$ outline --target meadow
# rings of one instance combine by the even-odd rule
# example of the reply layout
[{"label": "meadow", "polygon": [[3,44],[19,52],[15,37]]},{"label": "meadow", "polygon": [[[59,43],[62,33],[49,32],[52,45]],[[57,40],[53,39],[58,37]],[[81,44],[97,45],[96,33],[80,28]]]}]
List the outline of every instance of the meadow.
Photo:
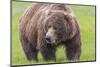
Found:
[{"label": "meadow", "polygon": [[[96,20],[95,17],[95,7],[93,6],[87,6],[73,5],[69,5],[71,9],[72,9],[75,14],[75,15],[79,22],[81,32],[82,40],[82,51],[80,61],[92,61],[96,60],[95,57],[96,59],[95,55],[95,51],[96,47],[94,46],[96,46],[95,41],[95,33],[96,35],[95,26],[96,22],[94,21]],[[66,56],[65,58],[64,50],[65,50],[63,46],[57,48],[60,50],[57,50],[56,57],[57,55],[57,61],[55,62],[43,62],[42,57],[40,52],[38,58],[39,58],[39,62],[38,63],[34,62],[35,61],[30,62],[27,60],[23,51],[21,45],[19,38],[19,19],[27,7],[29,7],[31,3],[27,2],[17,2],[13,1],[12,4],[12,23],[11,21],[12,29],[12,45],[11,43],[12,47],[12,65],[19,65],[34,64],[41,64],[54,63],[58,63],[69,62],[67,61],[66,60]]]}]

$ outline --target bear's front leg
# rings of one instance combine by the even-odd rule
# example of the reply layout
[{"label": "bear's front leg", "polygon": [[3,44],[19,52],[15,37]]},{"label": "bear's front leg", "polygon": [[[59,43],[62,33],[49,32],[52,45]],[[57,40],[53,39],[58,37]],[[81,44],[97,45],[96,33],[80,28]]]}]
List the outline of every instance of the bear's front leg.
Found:
[{"label": "bear's front leg", "polygon": [[26,41],[22,38],[21,39],[21,44],[25,54],[28,60],[30,61],[35,60],[33,61],[38,61],[37,55],[38,53],[38,49],[37,51],[36,47],[33,46],[33,45]]},{"label": "bear's front leg", "polygon": [[67,46],[66,53],[67,58],[70,62],[79,61],[80,59],[81,50],[79,46],[75,47],[68,47]]},{"label": "bear's front leg", "polygon": [[[38,38],[38,43],[37,47],[40,51],[43,57],[43,60],[46,61],[51,61],[49,60],[55,61],[56,59],[55,53],[56,51],[55,47],[51,46],[50,47],[50,43],[49,45],[47,44],[46,43],[45,38],[43,36],[39,35]],[[41,32],[41,34],[42,34],[42,33]]]},{"label": "bear's front leg", "polygon": [[56,61],[56,57],[55,53],[56,51],[54,47],[49,47],[51,46],[47,47],[49,46],[45,46],[41,48],[41,51],[43,58],[44,61]]},{"label": "bear's front leg", "polygon": [[37,47],[40,51],[43,57],[43,60],[46,61],[56,61],[56,57],[55,52],[56,54],[56,48],[52,46],[49,44],[49,46],[46,42],[46,39],[45,38],[46,34],[41,26],[40,27],[38,31],[38,36],[37,43]]}]

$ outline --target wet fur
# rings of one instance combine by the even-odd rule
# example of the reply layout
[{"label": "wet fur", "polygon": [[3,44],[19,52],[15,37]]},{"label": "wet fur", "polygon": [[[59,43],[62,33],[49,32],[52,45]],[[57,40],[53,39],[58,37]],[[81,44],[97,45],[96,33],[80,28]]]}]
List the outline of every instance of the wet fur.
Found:
[{"label": "wet fur", "polygon": [[[61,19],[59,19],[61,21],[66,22],[64,23],[61,24],[61,25],[54,23],[55,26],[59,28],[59,27],[64,28],[58,31],[63,33],[60,34],[63,36],[62,41],[63,41],[63,45],[64,45],[66,49],[65,54],[66,52],[66,58],[67,56],[68,60],[78,60],[80,59],[81,49],[81,38],[79,26],[77,23],[77,22],[76,18],[70,15],[66,15],[65,14],[65,18],[62,18],[62,15],[60,12],[60,15],[58,9],[59,10],[62,11],[63,14],[63,11],[67,12],[67,14],[70,14],[71,12],[71,10],[66,6],[65,8],[65,5],[61,4],[47,4],[37,3],[33,3],[25,12],[21,18],[20,21],[20,39],[22,47],[25,53],[28,60],[33,60],[38,61],[37,55],[38,57],[38,51],[40,51],[42,55],[44,60],[47,61],[52,60],[56,61],[56,57],[55,52],[56,54],[56,49],[58,46],[59,45],[55,46],[48,45],[50,46],[48,46],[45,39],[45,35],[48,29],[48,24],[49,26],[50,22],[46,22],[46,19],[47,21],[49,15],[51,15],[50,17],[54,19],[50,19],[51,22],[59,20],[55,17],[61,17]],[[52,12],[52,10],[58,11],[58,12]],[[58,21],[58,23],[62,23],[61,22]],[[66,19],[66,21],[65,20],[63,21],[63,19]],[[62,26],[67,25],[64,27]],[[65,31],[62,30],[67,30]]]}]

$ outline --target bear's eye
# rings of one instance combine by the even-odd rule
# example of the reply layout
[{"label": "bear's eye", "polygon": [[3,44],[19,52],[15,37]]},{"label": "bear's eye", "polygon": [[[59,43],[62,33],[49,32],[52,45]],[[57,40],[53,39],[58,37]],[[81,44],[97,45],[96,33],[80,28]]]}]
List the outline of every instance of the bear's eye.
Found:
[{"label": "bear's eye", "polygon": [[55,30],[58,28],[54,27]]},{"label": "bear's eye", "polygon": [[48,27],[49,28],[51,28],[50,24]]}]

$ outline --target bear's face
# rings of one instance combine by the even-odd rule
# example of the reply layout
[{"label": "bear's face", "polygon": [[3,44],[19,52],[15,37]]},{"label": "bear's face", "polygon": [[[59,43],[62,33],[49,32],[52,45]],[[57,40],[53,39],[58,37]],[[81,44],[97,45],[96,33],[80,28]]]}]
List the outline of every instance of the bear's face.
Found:
[{"label": "bear's face", "polygon": [[48,27],[48,30],[46,34],[46,42],[49,44],[56,44],[58,38],[57,35],[56,29],[54,27],[50,27],[49,29]]},{"label": "bear's face", "polygon": [[46,35],[45,39],[46,37],[46,42],[49,44],[57,44],[65,40],[66,36],[65,37],[66,31],[66,27],[65,23],[67,22],[65,18],[64,19],[64,14],[55,14],[51,16],[49,16],[49,17],[46,21],[47,25],[46,23],[46,32],[45,37]]}]

